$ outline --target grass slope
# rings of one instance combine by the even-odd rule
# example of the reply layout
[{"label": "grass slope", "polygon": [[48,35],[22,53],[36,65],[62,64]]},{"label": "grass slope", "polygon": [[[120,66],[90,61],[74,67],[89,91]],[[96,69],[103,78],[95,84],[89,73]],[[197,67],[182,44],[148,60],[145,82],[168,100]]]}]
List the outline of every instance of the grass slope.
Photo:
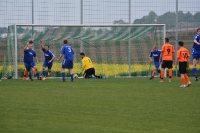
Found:
[{"label": "grass slope", "polygon": [[199,82],[194,82],[192,79],[192,86],[185,88],[179,88],[180,82],[180,78],[174,78],[172,83],[168,83],[166,79],[164,83],[159,83],[159,79],[157,78],[151,81],[146,78],[121,78],[119,79],[107,79],[103,80],[95,79],[86,80],[82,79],[78,79],[72,83],[68,81],[64,83],[59,81],[60,79],[41,81],[6,80],[0,81],[0,132],[5,133],[64,133],[62,132],[71,133],[131,133],[135,132],[140,133],[200,133],[200,91]]}]

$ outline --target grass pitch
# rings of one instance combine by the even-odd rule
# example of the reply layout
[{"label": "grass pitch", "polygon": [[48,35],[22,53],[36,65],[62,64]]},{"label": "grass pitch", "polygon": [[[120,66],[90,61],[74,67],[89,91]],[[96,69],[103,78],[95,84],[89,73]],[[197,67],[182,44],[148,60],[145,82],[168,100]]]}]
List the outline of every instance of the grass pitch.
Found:
[{"label": "grass pitch", "polygon": [[58,79],[42,81],[39,81],[5,80],[0,81],[0,133],[7,133],[73,133],[135,133],[133,132],[142,133],[200,133],[200,81],[196,82],[192,79],[192,85],[187,88],[179,88],[180,84],[180,78],[173,78],[172,82],[168,83],[166,78],[164,83],[159,83],[159,79],[156,78],[151,81],[146,78],[120,78],[118,79],[91,79],[87,80],[81,79],[76,79],[74,83],[69,82],[69,78],[65,84]]}]

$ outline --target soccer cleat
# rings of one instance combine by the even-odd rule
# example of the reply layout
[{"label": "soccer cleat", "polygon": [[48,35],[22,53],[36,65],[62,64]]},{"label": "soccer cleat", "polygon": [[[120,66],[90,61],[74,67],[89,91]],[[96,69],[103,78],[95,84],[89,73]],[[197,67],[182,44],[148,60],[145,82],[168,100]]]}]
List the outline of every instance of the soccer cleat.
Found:
[{"label": "soccer cleat", "polygon": [[41,75],[38,79],[37,77],[38,80],[42,80],[42,76]]},{"label": "soccer cleat", "polygon": [[48,76],[52,75],[51,74],[51,72],[48,72]]},{"label": "soccer cleat", "polygon": [[168,82],[172,82],[172,79],[170,78],[169,77]]},{"label": "soccer cleat", "polygon": [[46,77],[43,77],[42,80],[46,80]]},{"label": "soccer cleat", "polygon": [[154,77],[151,76],[149,80],[152,80]]},{"label": "soccer cleat", "polygon": [[24,77],[23,76],[23,80],[28,80],[28,78]]},{"label": "soccer cleat", "polygon": [[181,85],[180,87],[187,87],[185,85]]},{"label": "soccer cleat", "polygon": [[159,82],[163,82],[162,78]]},{"label": "soccer cleat", "polygon": [[198,77],[195,77],[195,81],[198,81]]},{"label": "soccer cleat", "polygon": [[184,86],[189,87],[191,84],[191,82],[189,82]]}]

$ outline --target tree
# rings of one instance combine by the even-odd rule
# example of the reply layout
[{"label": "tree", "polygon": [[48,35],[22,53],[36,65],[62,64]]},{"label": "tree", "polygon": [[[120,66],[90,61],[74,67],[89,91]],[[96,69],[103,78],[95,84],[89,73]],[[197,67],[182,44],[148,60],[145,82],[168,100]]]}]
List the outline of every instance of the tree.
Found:
[{"label": "tree", "polygon": [[194,22],[198,22],[199,24],[200,20],[200,12],[198,12],[194,14],[193,18]]},{"label": "tree", "polygon": [[7,27],[0,27],[0,34],[8,33],[6,32],[8,31]]},{"label": "tree", "polygon": [[125,22],[121,19],[120,20],[116,20],[112,23],[115,24],[129,24]]}]

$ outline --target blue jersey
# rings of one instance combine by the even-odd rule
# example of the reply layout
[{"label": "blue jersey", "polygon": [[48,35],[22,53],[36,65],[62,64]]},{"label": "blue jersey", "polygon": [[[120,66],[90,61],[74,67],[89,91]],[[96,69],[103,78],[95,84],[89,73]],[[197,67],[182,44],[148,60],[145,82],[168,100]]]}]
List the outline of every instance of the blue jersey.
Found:
[{"label": "blue jersey", "polygon": [[[192,50],[192,54],[200,54],[200,45],[199,45],[194,42]],[[196,34],[194,37],[194,41],[195,39],[199,44],[200,42],[200,35]]]},{"label": "blue jersey", "polygon": [[47,61],[49,61],[55,56],[51,50],[45,51],[45,49],[43,47],[42,50],[44,53],[45,61],[49,62]]},{"label": "blue jersey", "polygon": [[153,57],[154,58],[154,62],[159,62],[161,52],[162,51],[158,49],[158,50],[154,52],[153,50],[151,51],[149,57]]},{"label": "blue jersey", "polygon": [[26,49],[24,52],[24,63],[30,63],[34,62],[34,59],[32,58],[36,57],[36,55],[35,51],[30,49]]},{"label": "blue jersey", "polygon": [[74,51],[73,51],[72,47],[67,44],[64,44],[64,46],[62,46],[61,50],[61,54],[65,55],[64,56],[64,59],[69,60],[73,60],[74,56],[72,55],[74,55]]}]

